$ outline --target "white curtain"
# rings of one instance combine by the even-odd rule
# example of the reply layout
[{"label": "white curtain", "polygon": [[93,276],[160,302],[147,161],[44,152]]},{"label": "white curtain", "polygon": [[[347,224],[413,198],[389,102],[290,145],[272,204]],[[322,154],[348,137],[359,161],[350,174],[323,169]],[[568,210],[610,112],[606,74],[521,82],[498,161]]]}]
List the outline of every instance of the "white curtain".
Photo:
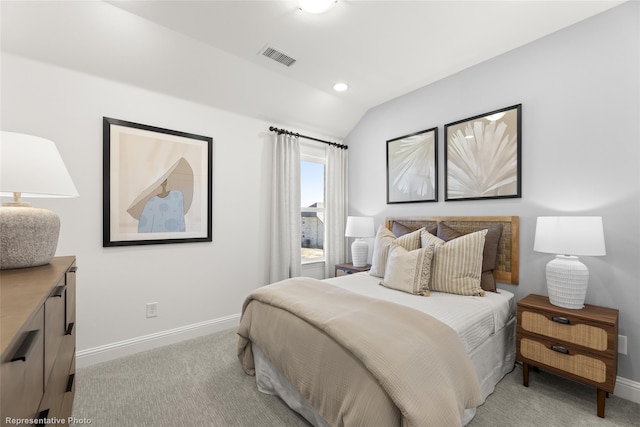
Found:
[{"label": "white curtain", "polygon": [[276,134],[273,155],[272,190],[271,242],[270,263],[270,282],[274,282],[301,275],[301,246],[300,183],[300,149],[298,137],[282,134]]},{"label": "white curtain", "polygon": [[347,215],[347,150],[336,146],[330,145],[327,151],[327,157],[325,181],[326,198],[325,203],[325,242],[324,246],[325,262],[325,277],[335,277],[335,264],[346,262],[348,252],[347,241],[344,235]]}]

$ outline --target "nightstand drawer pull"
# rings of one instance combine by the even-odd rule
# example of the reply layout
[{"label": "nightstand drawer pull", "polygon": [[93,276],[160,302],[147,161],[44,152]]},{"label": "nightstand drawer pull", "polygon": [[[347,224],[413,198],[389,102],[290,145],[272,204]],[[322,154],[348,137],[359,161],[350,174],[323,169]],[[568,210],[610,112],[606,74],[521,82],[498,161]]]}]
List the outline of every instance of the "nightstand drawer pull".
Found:
[{"label": "nightstand drawer pull", "polygon": [[550,347],[553,351],[565,354],[569,354],[569,350],[567,348],[557,345],[553,345]]},{"label": "nightstand drawer pull", "polygon": [[570,320],[568,318],[557,316],[552,316],[552,321],[563,324],[570,324]]}]

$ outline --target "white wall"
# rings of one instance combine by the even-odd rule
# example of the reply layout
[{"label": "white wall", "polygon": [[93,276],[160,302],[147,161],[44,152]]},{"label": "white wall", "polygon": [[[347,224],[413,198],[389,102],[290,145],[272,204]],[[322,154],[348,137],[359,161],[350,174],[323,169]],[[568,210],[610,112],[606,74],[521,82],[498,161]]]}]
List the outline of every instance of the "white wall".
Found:
[{"label": "white wall", "polygon": [[[85,351],[93,354],[89,361],[79,357],[79,365],[165,343],[172,337],[157,338],[169,331],[181,330],[176,339],[185,337],[184,329],[195,335],[236,324],[244,297],[253,289],[267,282],[269,222],[270,143],[268,127],[272,124],[114,82],[33,61],[9,54],[2,54],[2,129],[38,135],[55,141],[80,194],[80,198],[56,200],[33,199],[33,206],[55,210],[61,217],[61,233],[57,255],[77,255],[78,272],[77,329],[77,348],[81,357]],[[103,116],[213,137],[214,143],[213,224],[213,243],[175,244],[102,248],[102,120]],[[158,318],[145,319],[146,302],[158,302]]]},{"label": "white wall", "polygon": [[[600,15],[370,110],[346,139],[350,153],[349,215],[374,215],[378,224],[390,215],[520,215],[520,286],[499,285],[521,298],[530,293],[546,294],[544,268],[553,255],[532,252],[536,217],[540,215],[603,215],[607,253],[605,257],[582,257],[591,274],[586,302],[620,309],[620,334],[628,336],[628,356],[620,355],[618,375],[636,382],[640,381],[640,223],[640,2],[629,2]],[[522,143],[522,199],[444,202],[443,182],[444,124],[519,103],[523,104]],[[439,126],[439,186],[440,202],[392,205],[386,205],[386,140],[429,128]]]}]

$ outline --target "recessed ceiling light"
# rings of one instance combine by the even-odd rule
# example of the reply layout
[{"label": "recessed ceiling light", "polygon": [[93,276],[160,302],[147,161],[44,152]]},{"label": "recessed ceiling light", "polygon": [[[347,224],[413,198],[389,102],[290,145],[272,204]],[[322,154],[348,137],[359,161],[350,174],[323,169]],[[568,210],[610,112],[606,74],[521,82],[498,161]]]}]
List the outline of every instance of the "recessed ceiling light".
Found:
[{"label": "recessed ceiling light", "polygon": [[348,89],[348,85],[345,83],[336,83],[333,87],[334,90],[338,92],[342,92],[347,90]]},{"label": "recessed ceiling light", "polygon": [[300,10],[308,13],[317,14],[323,13],[329,10],[338,0],[299,0],[298,3]]}]

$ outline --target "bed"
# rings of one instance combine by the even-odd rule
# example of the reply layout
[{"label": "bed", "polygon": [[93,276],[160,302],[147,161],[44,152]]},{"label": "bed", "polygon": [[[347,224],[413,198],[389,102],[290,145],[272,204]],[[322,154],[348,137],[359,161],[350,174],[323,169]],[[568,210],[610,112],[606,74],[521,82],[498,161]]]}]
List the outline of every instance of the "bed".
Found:
[{"label": "bed", "polygon": [[[294,278],[256,289],[245,301],[239,330],[238,355],[246,374],[255,375],[258,390],[276,395],[315,426],[371,426],[466,425],[503,376],[512,370],[515,362],[515,299],[512,293],[495,287],[495,281],[513,284],[518,283],[518,217],[428,217],[388,218],[376,236],[371,271],[321,280]],[[443,275],[455,275],[456,288],[448,288]],[[446,259],[454,259],[456,268],[452,271]]]}]

